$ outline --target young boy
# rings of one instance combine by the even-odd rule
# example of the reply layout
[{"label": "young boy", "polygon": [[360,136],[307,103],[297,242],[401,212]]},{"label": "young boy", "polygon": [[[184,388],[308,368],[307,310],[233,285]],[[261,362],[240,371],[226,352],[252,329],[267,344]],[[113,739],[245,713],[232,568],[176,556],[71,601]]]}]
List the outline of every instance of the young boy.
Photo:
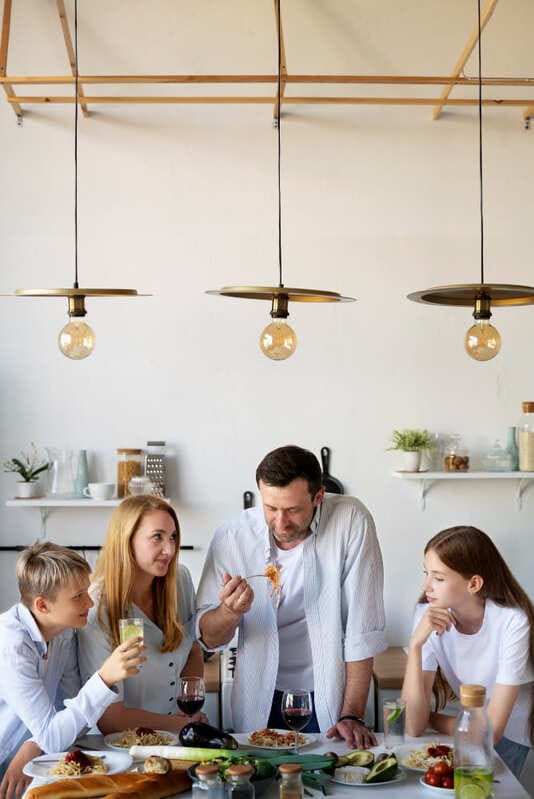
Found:
[{"label": "young boy", "polygon": [[116,682],[137,674],[139,664],[145,660],[140,653],[140,639],[133,639],[118,647],[81,689],[77,661],[75,630],[85,626],[89,610],[94,604],[88,594],[90,567],[83,557],[69,549],[49,542],[40,542],[26,549],[19,558],[16,571],[21,601],[0,616],[0,778],[0,799],[19,797],[28,781],[22,774],[22,768],[29,760],[43,752],[60,752],[68,748],[80,733],[95,724],[109,704],[117,701]]}]

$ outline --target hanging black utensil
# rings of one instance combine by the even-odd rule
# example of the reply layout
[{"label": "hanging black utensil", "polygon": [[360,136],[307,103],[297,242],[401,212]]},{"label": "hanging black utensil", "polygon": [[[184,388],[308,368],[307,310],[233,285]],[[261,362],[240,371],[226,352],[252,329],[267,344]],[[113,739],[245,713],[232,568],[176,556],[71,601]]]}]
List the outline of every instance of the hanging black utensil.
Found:
[{"label": "hanging black utensil", "polygon": [[321,456],[323,476],[322,477],[322,483],[326,491],[330,493],[344,494],[344,488],[340,481],[333,477],[329,472],[330,450],[327,446],[321,447]]},{"label": "hanging black utensil", "polygon": [[245,491],[243,495],[243,505],[244,509],[248,509],[253,507],[254,505],[254,497],[253,492],[249,491]]}]

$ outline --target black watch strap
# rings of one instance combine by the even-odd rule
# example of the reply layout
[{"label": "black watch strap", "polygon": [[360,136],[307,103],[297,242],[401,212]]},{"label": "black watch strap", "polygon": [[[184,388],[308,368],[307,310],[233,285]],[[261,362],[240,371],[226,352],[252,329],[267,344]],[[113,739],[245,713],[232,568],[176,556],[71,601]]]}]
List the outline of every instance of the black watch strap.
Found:
[{"label": "black watch strap", "polygon": [[348,714],[349,715],[345,715],[341,716],[338,720],[338,723],[347,720],[351,720],[356,722],[362,725],[363,726],[367,727],[367,725],[364,719],[356,715],[352,715]]}]

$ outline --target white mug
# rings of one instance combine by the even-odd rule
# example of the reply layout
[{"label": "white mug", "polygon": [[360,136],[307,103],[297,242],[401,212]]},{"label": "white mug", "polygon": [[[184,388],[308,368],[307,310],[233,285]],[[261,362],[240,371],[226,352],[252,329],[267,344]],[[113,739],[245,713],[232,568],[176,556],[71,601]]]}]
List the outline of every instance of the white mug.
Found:
[{"label": "white mug", "polygon": [[97,483],[89,483],[88,486],[83,489],[83,493],[85,497],[97,500],[108,500],[112,498],[115,490],[115,483],[110,483],[101,482]]}]

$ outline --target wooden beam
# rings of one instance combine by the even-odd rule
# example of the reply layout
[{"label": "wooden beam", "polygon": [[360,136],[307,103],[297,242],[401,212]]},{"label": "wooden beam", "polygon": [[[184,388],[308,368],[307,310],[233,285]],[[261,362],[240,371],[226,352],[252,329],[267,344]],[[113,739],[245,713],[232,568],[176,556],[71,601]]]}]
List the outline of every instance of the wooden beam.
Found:
[{"label": "wooden beam", "polygon": [[[277,97],[267,96],[204,96],[200,97],[178,96],[85,96],[86,101],[91,104],[273,104]],[[439,102],[437,98],[406,97],[402,98],[388,97],[353,97],[285,96],[282,102],[288,104],[304,105],[308,104],[331,105],[406,105],[434,106]],[[72,96],[17,96],[7,97],[10,103],[18,102],[26,104],[67,104],[75,102]],[[534,99],[483,99],[482,105],[494,107],[521,107],[534,105]],[[477,99],[450,99],[446,100],[447,105],[463,107],[479,105]]]},{"label": "wooden beam", "polygon": [[[283,29],[281,20],[279,24],[279,0],[274,0],[276,32],[278,38],[278,29],[280,23],[280,44],[281,64],[280,75],[281,73],[280,90],[280,99],[284,97],[287,78],[287,65]],[[280,110],[279,107],[279,100],[277,96],[274,103],[273,112],[273,118],[277,119]],[[275,80],[278,81],[278,75],[276,75]]]},{"label": "wooden beam", "polygon": [[[464,67],[475,46],[478,41],[479,33],[477,24],[475,29],[460,56],[452,72],[451,78],[456,79]],[[443,90],[438,104],[433,111],[433,120],[438,119],[455,82],[451,82],[451,84]],[[488,0],[487,4],[483,10],[481,16],[481,31],[484,29],[494,10],[498,0]]]},{"label": "wooden beam", "polygon": [[[75,78],[76,72],[75,54],[69,28],[64,2],[64,0],[57,0],[57,5],[59,16],[72,74]],[[81,98],[84,98],[84,90],[79,79],[78,86],[78,96],[82,112],[85,117],[89,116],[89,111],[86,102]]]},{"label": "wooden beam", "polygon": [[[7,70],[7,60],[9,41],[11,14],[12,0],[4,0],[2,23],[2,28],[0,38],[0,77],[5,78]],[[4,93],[9,97],[14,97],[15,93],[11,84],[7,80],[3,84]],[[10,100],[11,106],[18,118],[22,117],[22,109],[18,103]]]},{"label": "wooden beam", "polygon": [[[128,84],[190,84],[194,85],[215,84],[276,84],[277,74],[222,74],[215,75],[79,75],[79,81],[88,84],[109,84],[113,85]],[[284,80],[287,84],[362,85],[451,85],[478,87],[478,79],[459,76],[453,79],[449,76],[346,75],[300,74],[291,75],[286,73]],[[75,77],[52,75],[41,76],[18,76],[0,77],[0,82],[9,82],[14,85],[72,85]],[[534,88],[534,78],[496,78],[482,77],[482,84],[487,86],[530,87]]]}]

